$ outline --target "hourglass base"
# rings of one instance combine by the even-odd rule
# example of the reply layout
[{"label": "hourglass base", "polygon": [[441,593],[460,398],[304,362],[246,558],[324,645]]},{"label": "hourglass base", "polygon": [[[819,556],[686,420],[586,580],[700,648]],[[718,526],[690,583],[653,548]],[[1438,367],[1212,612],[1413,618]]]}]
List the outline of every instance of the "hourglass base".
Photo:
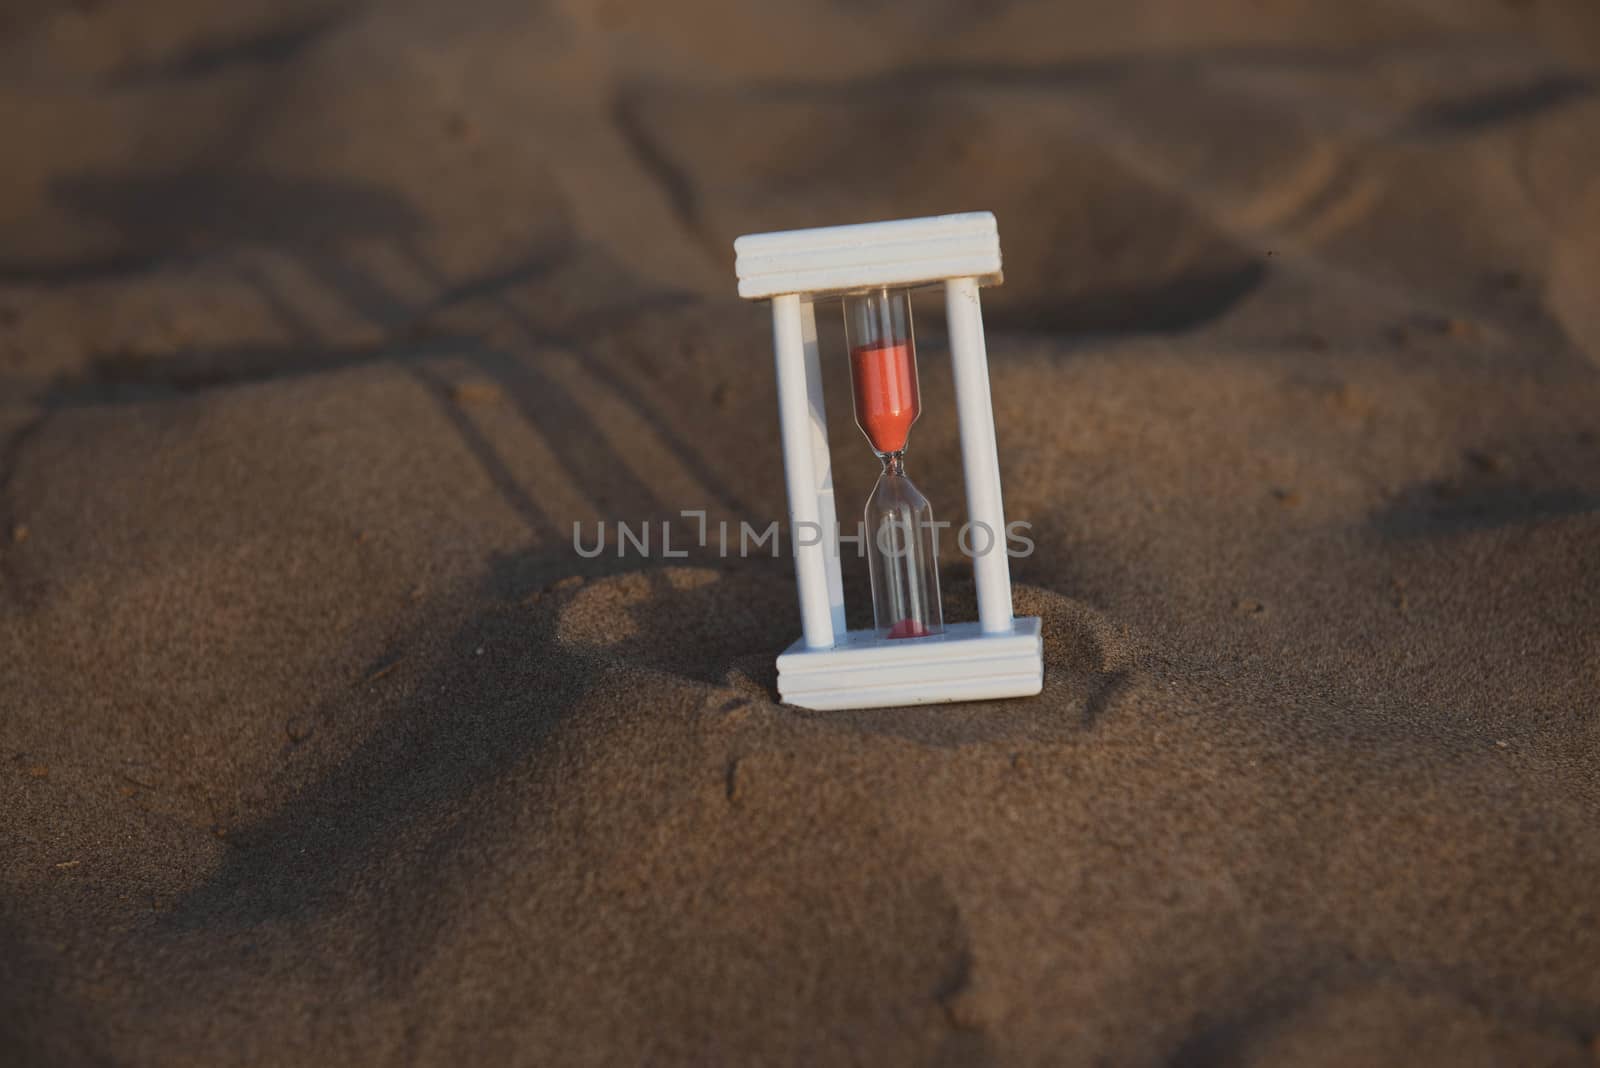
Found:
[{"label": "hourglass base", "polygon": [[1014,618],[1010,632],[985,634],[976,622],[947,624],[943,633],[915,639],[881,639],[871,630],[847,632],[831,649],[809,649],[800,640],[778,657],[778,691],[783,702],[815,710],[836,710],[997,699],[1036,695],[1042,688],[1043,667],[1039,617]]}]

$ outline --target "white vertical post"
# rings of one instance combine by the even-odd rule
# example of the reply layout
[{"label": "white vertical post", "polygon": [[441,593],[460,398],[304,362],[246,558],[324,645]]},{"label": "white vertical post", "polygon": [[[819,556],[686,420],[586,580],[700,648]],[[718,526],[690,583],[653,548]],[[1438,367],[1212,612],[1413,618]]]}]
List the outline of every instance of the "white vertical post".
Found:
[{"label": "white vertical post", "polygon": [[1006,534],[984,333],[977,281],[974,277],[951,278],[945,282],[947,318],[967,500],[974,574],[981,630],[986,633],[1011,632],[1013,624],[1009,565],[1006,553]]},{"label": "white vertical post", "polygon": [[819,355],[814,302],[801,300],[801,324],[804,347],[812,445],[812,468],[820,522],[832,628],[835,637],[847,632],[838,539],[838,528],[822,378]]},{"label": "white vertical post", "polygon": [[799,295],[789,294],[772,298],[774,342],[782,450],[784,457],[791,541],[794,548],[796,574],[804,640],[808,648],[821,649],[833,647],[834,636],[824,542],[820,532],[818,483],[814,467],[812,412],[808,388],[805,333]]}]

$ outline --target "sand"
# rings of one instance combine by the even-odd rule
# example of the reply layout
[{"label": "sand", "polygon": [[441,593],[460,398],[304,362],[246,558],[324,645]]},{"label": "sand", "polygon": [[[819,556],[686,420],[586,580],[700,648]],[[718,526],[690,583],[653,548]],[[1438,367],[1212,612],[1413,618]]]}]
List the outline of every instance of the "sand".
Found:
[{"label": "sand", "polygon": [[[1588,1065],[1600,1059],[1600,14],[1585,0],[1011,4],[639,3],[34,3],[0,15],[0,1051],[4,1064],[886,1063]],[[800,629],[787,559],[575,554],[572,522],[664,520],[687,508],[762,525],[784,510],[766,310],[734,298],[731,239],[745,232],[984,208],[998,215],[1008,277],[985,301],[1008,516],[1032,522],[1037,553],[1014,564],[1017,610],[1045,617],[1047,680],[1036,700],[821,715],[777,704],[773,658]],[[941,516],[960,521],[963,503],[941,309],[918,297],[924,407],[908,467]],[[841,511],[864,500],[877,467],[851,422],[840,322],[822,317]],[[973,614],[970,567],[946,553],[946,618]],[[851,619],[870,616],[863,566],[848,562]]]}]

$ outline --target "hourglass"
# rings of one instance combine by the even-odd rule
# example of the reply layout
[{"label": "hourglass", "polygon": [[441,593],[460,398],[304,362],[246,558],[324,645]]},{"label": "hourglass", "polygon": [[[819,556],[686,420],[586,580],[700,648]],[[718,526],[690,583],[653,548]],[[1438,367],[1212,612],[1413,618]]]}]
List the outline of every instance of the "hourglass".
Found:
[{"label": "hourglass", "polygon": [[[1002,281],[999,242],[993,214],[982,212],[742,236],[735,243],[740,296],[772,303],[781,437],[803,636],[778,657],[778,690],[784,702],[815,709],[859,708],[1027,696],[1042,688],[1042,647],[1038,617],[1013,618],[1008,552],[978,288]],[[911,431],[922,412],[910,299],[913,288],[943,285],[966,491],[967,520],[958,527],[945,525],[972,559],[979,619],[945,624],[940,596],[937,551],[939,530],[930,504],[908,477],[906,459]],[[816,303],[834,298],[843,304],[855,419],[883,468],[864,509],[860,534],[841,532],[836,513],[815,318]],[[874,626],[857,632],[846,629],[839,551],[843,539],[868,556]]]}]

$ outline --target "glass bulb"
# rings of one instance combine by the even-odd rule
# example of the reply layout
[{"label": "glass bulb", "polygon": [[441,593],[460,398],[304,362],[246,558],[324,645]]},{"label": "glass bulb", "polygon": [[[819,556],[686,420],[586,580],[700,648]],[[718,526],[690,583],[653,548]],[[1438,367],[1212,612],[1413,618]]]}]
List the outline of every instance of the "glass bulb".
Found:
[{"label": "glass bulb", "polygon": [[883,471],[865,507],[865,533],[868,539],[867,553],[873,599],[875,631],[880,638],[914,638],[940,633],[943,628],[937,564],[936,536],[931,505],[904,473],[903,453],[885,455]]},{"label": "glass bulb", "polygon": [[908,290],[883,288],[843,298],[845,327],[852,368],[854,411],[858,425],[880,456],[904,451],[911,428],[922,410]]}]

